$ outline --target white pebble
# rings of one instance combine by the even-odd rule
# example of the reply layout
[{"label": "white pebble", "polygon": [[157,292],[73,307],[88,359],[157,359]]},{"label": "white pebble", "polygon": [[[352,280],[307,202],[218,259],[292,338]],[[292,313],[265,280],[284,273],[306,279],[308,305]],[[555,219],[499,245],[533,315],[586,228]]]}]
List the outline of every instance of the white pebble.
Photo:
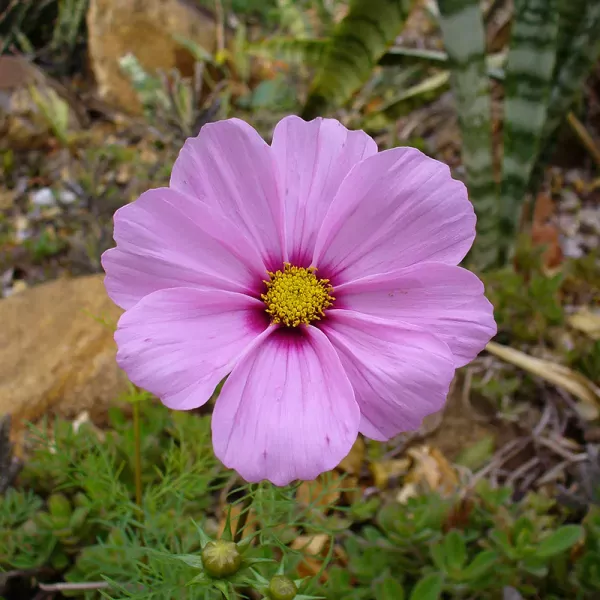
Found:
[{"label": "white pebble", "polygon": [[52,206],[56,204],[56,200],[53,191],[49,188],[43,188],[32,193],[30,197],[32,203],[36,206],[43,207]]}]

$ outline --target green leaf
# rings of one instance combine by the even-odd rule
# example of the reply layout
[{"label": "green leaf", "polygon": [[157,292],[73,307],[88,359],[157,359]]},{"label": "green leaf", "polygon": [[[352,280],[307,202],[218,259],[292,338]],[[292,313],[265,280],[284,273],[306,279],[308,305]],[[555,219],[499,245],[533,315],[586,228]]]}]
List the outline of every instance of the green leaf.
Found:
[{"label": "green leaf", "polygon": [[332,106],[341,106],[368,80],[378,62],[400,31],[408,14],[410,0],[352,0],[347,14],[335,28],[322,59],[322,63],[310,88],[308,97],[301,116],[307,120],[323,114]]},{"label": "green leaf", "polygon": [[275,78],[262,81],[253,91],[251,98],[250,105],[253,110],[274,110],[278,108],[282,110],[289,107],[293,107],[296,102],[296,96],[294,91],[284,77],[276,77]]},{"label": "green leaf", "polygon": [[474,444],[466,448],[460,453],[455,462],[460,465],[464,466],[474,471],[482,467],[491,457],[494,451],[495,445],[495,435],[487,435]]},{"label": "green leaf", "polygon": [[[448,55],[443,51],[414,48],[399,46],[394,46],[387,51],[379,61],[379,65],[384,66],[405,66],[422,63],[432,66],[447,67],[449,62]],[[504,79],[503,67],[506,60],[506,55],[502,52],[486,56],[487,71],[489,76],[499,79]]]},{"label": "green leaf", "polygon": [[192,520],[192,522],[196,529],[200,538],[200,543],[201,547],[204,547],[207,543],[211,541],[211,539],[204,531],[204,530],[199,524]]},{"label": "green leaf", "polygon": [[[337,566],[332,566],[328,573],[327,590],[338,590],[349,589],[351,586],[351,576],[348,570]],[[352,560],[351,556],[350,560]]]},{"label": "green leaf", "polygon": [[269,563],[276,562],[271,558],[266,558],[256,557],[254,558],[248,558],[244,559],[244,566],[249,566],[254,565],[260,563]]},{"label": "green leaf", "polygon": [[70,527],[74,529],[81,528],[84,524],[91,510],[87,507],[78,507],[74,509],[70,519]]},{"label": "green leaf", "polygon": [[481,551],[471,562],[463,572],[463,577],[466,579],[476,579],[487,573],[499,560],[499,555],[494,551]]},{"label": "green leaf", "polygon": [[227,583],[223,581],[213,581],[213,586],[217,588],[222,594],[226,600],[233,600],[232,595],[233,591],[231,586]]},{"label": "green leaf", "polygon": [[[450,71],[446,70],[441,70],[430,75],[408,88],[401,88],[401,93],[396,97],[386,102],[376,114],[383,113],[390,119],[398,119],[425,104],[433,101],[440,97],[449,87]],[[394,47],[380,60],[380,64],[385,66],[399,64],[403,62],[409,64],[422,62],[427,64],[448,66],[449,60],[447,54],[443,52],[399,47]],[[504,74],[502,68],[505,57],[501,52],[487,57],[487,67],[488,75],[497,79],[504,79]]]},{"label": "green leaf", "polygon": [[462,534],[456,530],[451,530],[446,536],[443,543],[446,563],[450,569],[459,570],[465,565],[467,558],[467,552],[466,543]]},{"label": "green leaf", "polygon": [[29,92],[32,100],[36,105],[49,128],[58,140],[64,145],[68,145],[69,121],[70,108],[67,102],[61,98],[53,88],[39,89],[34,85],[29,86]]},{"label": "green leaf", "polygon": [[213,65],[217,65],[213,55],[200,45],[193,40],[175,33],[173,36],[173,40],[182,46],[190,52],[196,61]]},{"label": "green leaf", "polygon": [[541,541],[537,547],[536,556],[543,558],[551,557],[561,553],[569,549],[583,537],[584,532],[582,527],[578,525],[567,525],[559,528]]},{"label": "green leaf", "polygon": [[416,84],[402,91],[400,95],[380,108],[380,112],[383,112],[388,118],[397,119],[407,114],[423,105],[436,99],[447,89],[450,76],[449,71],[441,71],[428,77]]},{"label": "green leaf", "polygon": [[557,43],[557,56],[555,66],[555,73],[560,72],[562,66],[571,53],[571,43],[573,38],[580,26],[586,11],[586,5],[589,0],[558,0],[559,24],[559,29]]},{"label": "green leaf", "polygon": [[411,593],[410,600],[438,600],[441,594],[443,582],[442,575],[434,573],[423,577],[416,585]]},{"label": "green leaf", "polygon": [[214,580],[209,577],[205,572],[201,572],[186,584],[188,586],[192,586],[199,585],[197,586],[207,587],[212,585]]},{"label": "green leaf", "polygon": [[382,56],[379,62],[380,66],[403,66],[414,63],[416,61],[422,61],[432,65],[438,65],[443,67],[447,66],[448,60],[447,54],[443,51],[418,48],[414,48],[397,46],[393,46]]},{"label": "green leaf", "polygon": [[199,569],[203,568],[202,560],[200,555],[185,554],[183,555],[176,555],[175,558],[194,568],[199,568]]},{"label": "green leaf", "polygon": [[538,153],[542,133],[546,120],[547,109],[556,57],[558,33],[558,0],[523,0],[517,4],[506,68],[504,122],[504,151],[500,200],[502,239],[512,242],[519,223],[532,168]]},{"label": "green leaf", "polygon": [[47,501],[50,514],[54,517],[60,517],[69,518],[72,513],[72,508],[71,504],[68,499],[64,494],[60,493],[55,493],[50,496]]},{"label": "green leaf", "polygon": [[436,567],[442,572],[446,572],[447,569],[446,556],[445,550],[443,544],[439,543],[431,546],[430,551],[433,561]]},{"label": "green leaf", "polygon": [[[226,519],[223,530],[220,540],[221,539],[225,541],[232,541],[234,534],[232,530],[231,519],[231,505],[227,505],[227,510]],[[239,516],[241,518],[241,512]]]},{"label": "green leaf", "polygon": [[[573,19],[572,10],[576,7],[562,8],[559,35],[560,42],[566,49],[562,51],[567,57],[555,72],[554,81],[549,103],[548,120],[545,130],[546,136],[558,126],[573,102],[574,98],[600,54],[600,4],[594,0],[587,0],[583,5],[583,10],[578,19]],[[561,5],[567,2],[572,4],[573,0],[561,0]],[[581,0],[575,0],[576,5],[582,5]]]},{"label": "green leaf", "polygon": [[402,585],[395,579],[388,575],[385,579],[376,580],[374,583],[374,596],[375,600],[404,600],[405,595]]},{"label": "green leaf", "polygon": [[462,158],[466,171],[469,194],[478,218],[477,225],[479,235],[473,250],[474,258],[483,264],[495,263],[498,259],[500,242],[497,225],[498,217],[497,191],[494,178],[491,133],[491,110],[489,94],[489,81],[486,70],[485,47],[485,33],[479,0],[439,0],[440,24],[451,69],[451,85],[454,95],[462,137]]},{"label": "green leaf", "polygon": [[540,557],[527,557],[522,561],[521,566],[523,570],[532,575],[539,578],[543,578],[547,576],[549,571],[548,567],[543,559],[540,559]]},{"label": "green leaf", "polygon": [[507,533],[502,530],[494,530],[489,534],[489,538],[497,544],[506,555],[510,558],[515,558],[515,551]]}]

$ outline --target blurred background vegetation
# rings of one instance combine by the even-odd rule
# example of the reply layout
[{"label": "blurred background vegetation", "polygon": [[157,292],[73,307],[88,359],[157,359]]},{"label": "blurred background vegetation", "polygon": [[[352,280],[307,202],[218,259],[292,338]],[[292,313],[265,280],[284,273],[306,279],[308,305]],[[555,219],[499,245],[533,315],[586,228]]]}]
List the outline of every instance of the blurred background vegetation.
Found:
[{"label": "blurred background vegetation", "polygon": [[[309,577],[305,593],[332,599],[388,600],[452,598],[493,599],[596,599],[600,591],[600,2],[591,0],[0,0],[0,416],[12,415],[0,429],[0,595],[8,600],[74,597],[219,598],[220,592],[185,585],[195,570],[176,556],[198,552],[200,542],[192,518],[215,536],[223,530],[229,502],[234,520],[248,512],[247,531],[256,531],[255,552],[282,562],[291,574]],[[478,218],[478,240],[464,263],[482,276],[500,329],[485,353],[458,373],[445,411],[426,420],[422,428],[381,445],[359,440],[340,468],[317,481],[279,490],[247,487],[223,470],[212,455],[207,412],[174,415],[126,383],[115,365],[112,332],[118,313],[104,294],[99,257],[112,243],[112,213],[148,188],[166,184],[181,144],[205,123],[234,116],[247,120],[269,141],[275,122],[290,112],[308,119],[328,115],[372,135],[381,149],[410,144],[451,166],[454,176],[466,181]],[[130,415],[139,408],[142,421],[143,499],[136,504],[135,447]],[[238,588],[232,597],[261,597]]]}]

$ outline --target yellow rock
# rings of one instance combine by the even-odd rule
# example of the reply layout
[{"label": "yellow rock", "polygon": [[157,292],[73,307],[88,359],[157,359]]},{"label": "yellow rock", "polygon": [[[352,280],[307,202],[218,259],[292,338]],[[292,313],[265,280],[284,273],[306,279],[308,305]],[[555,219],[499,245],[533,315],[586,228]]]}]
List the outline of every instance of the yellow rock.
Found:
[{"label": "yellow rock", "polygon": [[102,99],[131,113],[140,113],[141,105],[128,79],[121,71],[118,60],[130,53],[134,55],[146,71],[154,76],[158,70],[167,72],[176,67],[184,77],[192,76],[195,62],[190,52],[176,40],[177,36],[190,40],[211,54],[217,49],[217,29],[215,19],[209,11],[198,7],[188,0],[91,0],[87,15],[88,39],[91,64]]},{"label": "yellow rock", "polygon": [[87,410],[93,419],[103,415],[109,404],[127,389],[127,379],[115,362],[116,346],[112,336],[120,311],[105,294],[102,274],[73,279],[61,279],[25,290],[21,293],[0,301],[0,416],[10,413],[13,417],[13,432],[16,436],[26,422],[35,421],[47,413],[74,417]]}]

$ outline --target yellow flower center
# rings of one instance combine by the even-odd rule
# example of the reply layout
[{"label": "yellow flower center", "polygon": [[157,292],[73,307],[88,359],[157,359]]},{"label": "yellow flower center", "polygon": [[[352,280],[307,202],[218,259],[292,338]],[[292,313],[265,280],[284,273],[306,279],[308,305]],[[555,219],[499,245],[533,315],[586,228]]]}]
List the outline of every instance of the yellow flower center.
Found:
[{"label": "yellow flower center", "polygon": [[266,285],[266,292],[260,296],[267,306],[266,311],[271,317],[272,323],[283,324],[289,327],[296,327],[302,324],[308,324],[322,317],[326,308],[330,307],[335,299],[330,293],[334,291],[328,279],[318,279],[315,274],[317,268],[311,267],[307,268],[293,266],[289,263],[285,263],[283,269],[275,272],[268,272],[270,279],[263,281]]}]

